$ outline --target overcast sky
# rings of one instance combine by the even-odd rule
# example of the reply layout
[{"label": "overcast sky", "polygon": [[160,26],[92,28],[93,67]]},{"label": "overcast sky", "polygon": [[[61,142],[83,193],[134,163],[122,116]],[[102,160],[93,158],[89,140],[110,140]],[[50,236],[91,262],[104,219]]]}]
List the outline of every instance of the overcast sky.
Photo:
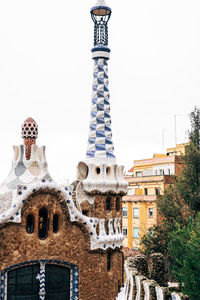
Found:
[{"label": "overcast sky", "polygon": [[[90,50],[93,42],[93,25],[89,12],[91,7],[95,4],[95,0],[81,0],[75,1],[53,0],[1,0],[0,5],[0,137],[1,142],[0,171],[0,182],[6,177],[10,169],[13,155],[12,145],[22,144],[21,133],[21,124],[29,115],[35,119],[39,127],[38,145],[46,145],[50,173],[56,181],[69,178],[71,182],[75,177],[77,163],[85,157],[89,127],[93,63]],[[154,154],[163,151],[163,129],[164,131],[164,148],[175,145],[174,115],[177,115],[177,143],[187,142],[186,132],[189,127],[188,115],[200,101],[200,0],[194,0],[133,0],[122,1],[116,0],[108,0],[107,4],[111,7],[113,12],[109,24],[109,45],[112,51],[109,67],[113,140],[118,163],[131,168],[134,159],[148,158]]]}]

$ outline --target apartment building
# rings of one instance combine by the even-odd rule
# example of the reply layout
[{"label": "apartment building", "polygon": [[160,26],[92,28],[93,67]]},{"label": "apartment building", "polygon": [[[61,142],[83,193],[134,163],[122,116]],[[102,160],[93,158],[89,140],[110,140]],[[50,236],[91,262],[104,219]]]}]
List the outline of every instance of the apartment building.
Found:
[{"label": "apartment building", "polygon": [[122,201],[123,209],[123,223],[124,247],[138,249],[140,244],[140,239],[152,226],[157,224],[158,217],[156,200],[157,200],[158,195],[162,194],[168,185],[173,183],[174,174],[175,175],[179,174],[183,166],[182,156],[185,155],[185,148],[186,144],[179,144],[175,147],[167,149],[165,154],[154,154],[152,158],[147,159],[135,160],[131,169],[127,173],[125,177],[128,182],[128,188],[127,195],[123,197]]}]

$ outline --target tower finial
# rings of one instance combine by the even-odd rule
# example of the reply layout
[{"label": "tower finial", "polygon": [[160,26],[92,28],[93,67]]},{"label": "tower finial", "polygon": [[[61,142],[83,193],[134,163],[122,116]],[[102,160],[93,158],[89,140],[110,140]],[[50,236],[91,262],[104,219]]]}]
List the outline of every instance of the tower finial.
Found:
[{"label": "tower finial", "polygon": [[96,6],[92,7],[90,11],[92,19],[94,23],[94,47],[92,50],[93,54],[93,58],[98,57],[102,57],[109,58],[109,54],[110,50],[107,46],[108,46],[108,28],[107,24],[110,18],[111,14],[111,8],[110,8],[106,5],[104,0],[98,0]]},{"label": "tower finial", "polygon": [[24,140],[25,149],[26,159],[29,160],[31,156],[31,146],[36,143],[36,139],[38,136],[38,126],[34,119],[30,117],[26,119],[22,125],[22,137]]}]

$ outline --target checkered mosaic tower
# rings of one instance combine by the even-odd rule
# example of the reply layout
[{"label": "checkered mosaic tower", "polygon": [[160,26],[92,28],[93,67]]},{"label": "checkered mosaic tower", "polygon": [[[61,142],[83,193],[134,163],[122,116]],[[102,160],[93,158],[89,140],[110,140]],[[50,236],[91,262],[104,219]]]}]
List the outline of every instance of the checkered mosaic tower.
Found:
[{"label": "checkered mosaic tower", "polygon": [[92,57],[94,61],[93,83],[92,92],[92,98],[91,115],[89,137],[88,141],[87,158],[92,158],[98,161],[112,160],[113,161],[115,160],[114,149],[112,138],[111,122],[110,109],[110,98],[108,84],[109,84],[108,73],[108,63],[110,51],[108,47],[108,31],[107,24],[111,14],[111,9],[107,6],[103,0],[98,0],[96,6],[91,9],[91,16],[94,23],[94,46],[92,50]]}]

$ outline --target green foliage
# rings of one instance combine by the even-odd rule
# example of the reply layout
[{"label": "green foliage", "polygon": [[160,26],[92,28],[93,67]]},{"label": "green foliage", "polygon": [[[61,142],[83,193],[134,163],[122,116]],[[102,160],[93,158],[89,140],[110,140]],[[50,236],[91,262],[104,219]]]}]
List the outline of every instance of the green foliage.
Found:
[{"label": "green foliage", "polygon": [[169,240],[168,233],[170,229],[168,228],[167,224],[163,224],[163,226],[154,226],[153,228],[149,229],[147,234],[146,234],[142,237],[141,242],[143,249],[144,254],[148,256],[154,253],[161,253],[166,256],[168,254],[168,250],[167,249]]},{"label": "green foliage", "polygon": [[172,258],[172,267],[173,265],[172,273],[178,281],[182,287],[182,291],[193,299],[196,300],[200,299],[200,245],[200,213],[195,222],[191,217],[188,221],[188,224],[182,228],[178,224],[175,229],[169,236],[169,243],[168,247],[169,253]]},{"label": "green foliage", "polygon": [[159,252],[165,255],[172,263],[172,271],[175,277],[181,285],[184,292],[192,298],[196,300],[200,299],[200,215],[199,210],[200,212],[200,110],[196,106],[194,110],[190,115],[191,125],[191,130],[189,133],[189,144],[186,149],[186,154],[182,158],[184,161],[184,167],[182,173],[179,177],[174,177],[174,182],[164,193],[158,200],[158,209],[162,219],[159,225],[153,228],[153,235],[152,232],[152,228],[142,239],[142,246],[145,254],[150,254],[155,252]]}]

